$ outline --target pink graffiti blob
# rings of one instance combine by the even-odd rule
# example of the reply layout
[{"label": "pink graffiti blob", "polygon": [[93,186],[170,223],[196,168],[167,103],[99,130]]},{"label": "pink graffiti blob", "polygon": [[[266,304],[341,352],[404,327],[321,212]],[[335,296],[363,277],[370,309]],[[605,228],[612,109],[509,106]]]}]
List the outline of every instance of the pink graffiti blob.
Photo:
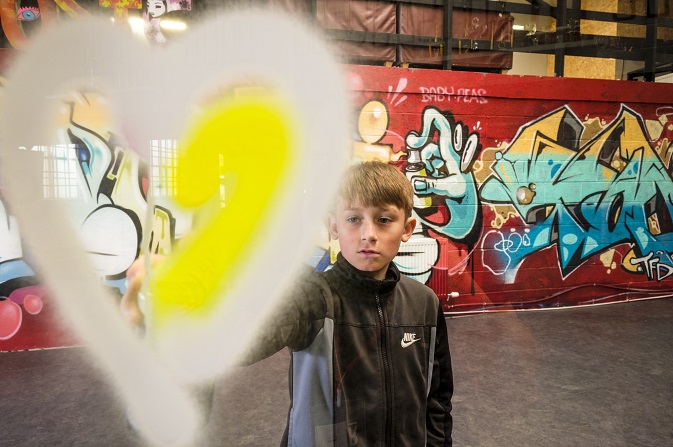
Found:
[{"label": "pink graffiti blob", "polygon": [[0,340],[6,340],[14,336],[18,331],[21,326],[22,320],[22,311],[19,305],[13,301],[5,298],[3,301],[0,301]]},{"label": "pink graffiti blob", "polygon": [[24,308],[29,314],[34,315],[39,314],[42,310],[44,305],[42,300],[39,296],[33,295],[27,295],[24,300],[23,304]]}]

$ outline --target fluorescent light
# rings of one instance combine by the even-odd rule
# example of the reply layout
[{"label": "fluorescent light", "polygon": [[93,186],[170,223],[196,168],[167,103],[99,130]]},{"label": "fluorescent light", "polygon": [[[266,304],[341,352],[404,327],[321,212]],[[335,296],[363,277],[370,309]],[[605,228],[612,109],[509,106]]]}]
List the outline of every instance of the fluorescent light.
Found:
[{"label": "fluorescent light", "polygon": [[522,25],[513,25],[513,30],[523,30],[526,28]]},{"label": "fluorescent light", "polygon": [[183,31],[187,29],[187,24],[181,21],[168,19],[160,20],[160,24],[161,28],[168,30],[175,31]]},{"label": "fluorescent light", "polygon": [[144,36],[144,32],[145,22],[141,17],[130,17],[129,16],[128,21],[131,27],[132,32],[135,34]]}]

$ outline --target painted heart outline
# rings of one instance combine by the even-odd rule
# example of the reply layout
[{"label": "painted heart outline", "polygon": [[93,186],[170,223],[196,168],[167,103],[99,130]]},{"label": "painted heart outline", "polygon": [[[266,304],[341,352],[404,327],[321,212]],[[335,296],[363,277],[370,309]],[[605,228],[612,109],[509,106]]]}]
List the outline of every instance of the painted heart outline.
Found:
[{"label": "painted heart outline", "polygon": [[[4,96],[0,114],[1,168],[5,195],[19,221],[24,239],[34,254],[42,277],[56,296],[73,328],[84,340],[132,410],[139,428],[152,443],[164,445],[187,445],[199,428],[200,415],[191,397],[181,385],[205,379],[225,370],[250,340],[266,312],[308,255],[321,219],[330,204],[346,157],[348,108],[341,70],[320,37],[308,27],[278,12],[251,10],[230,12],[210,19],[167,48],[150,50],[105,19],[86,19],[50,29],[37,37],[11,67]],[[100,283],[63,205],[43,197],[41,154],[29,148],[54,144],[49,124],[64,94],[80,89],[99,90],[110,100],[119,124],[130,147],[148,149],[150,139],[178,138],[184,134],[188,116],[213,89],[251,77],[260,77],[280,91],[291,106],[302,137],[291,168],[292,174],[283,185],[282,206],[272,207],[264,218],[270,222],[249,260],[228,290],[226,299],[200,327],[165,339],[158,350],[150,350],[131,334]]]}]

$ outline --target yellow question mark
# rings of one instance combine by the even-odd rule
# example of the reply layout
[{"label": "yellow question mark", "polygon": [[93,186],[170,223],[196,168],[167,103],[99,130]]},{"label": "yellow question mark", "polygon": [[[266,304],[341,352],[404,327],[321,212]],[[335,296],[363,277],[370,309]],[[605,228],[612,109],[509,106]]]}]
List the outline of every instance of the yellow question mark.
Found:
[{"label": "yellow question mark", "polygon": [[[170,326],[170,322],[188,317],[197,322],[210,314],[217,304],[219,296],[226,296],[227,285],[234,280],[241,266],[255,253],[255,235],[271,223],[264,221],[264,215],[282,204],[283,186],[291,175],[297,135],[289,108],[278,100],[250,97],[229,100],[210,109],[191,129],[185,140],[185,149],[179,153],[176,168],[176,201],[187,208],[196,208],[196,231],[180,244],[172,255],[158,267],[149,285],[152,331],[160,331]],[[227,185],[226,200],[223,205],[219,197],[222,178]]]}]

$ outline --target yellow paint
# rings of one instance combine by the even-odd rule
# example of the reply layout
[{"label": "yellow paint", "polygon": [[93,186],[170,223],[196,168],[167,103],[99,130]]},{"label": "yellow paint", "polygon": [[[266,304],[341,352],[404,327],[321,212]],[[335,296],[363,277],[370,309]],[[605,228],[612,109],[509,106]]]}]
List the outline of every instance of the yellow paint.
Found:
[{"label": "yellow paint", "polygon": [[402,157],[403,153],[402,152],[394,153],[391,145],[371,144],[356,141],[353,144],[353,153],[351,158],[354,162],[375,161],[380,161],[386,163],[397,162]]},{"label": "yellow paint", "polygon": [[661,120],[646,120],[645,122],[647,130],[649,135],[652,140],[657,140],[661,135],[664,129],[664,127],[660,121]]},{"label": "yellow paint", "polygon": [[584,130],[581,137],[580,146],[584,146],[589,141],[596,135],[602,131],[604,126],[603,126],[599,117],[591,118],[587,117],[583,123],[584,127]]},{"label": "yellow paint", "polygon": [[114,8],[114,17],[117,19],[125,19],[128,15],[128,9],[142,9],[142,0],[115,0],[114,2],[111,0],[100,0],[99,4],[102,7],[110,8]]},{"label": "yellow paint", "polygon": [[53,0],[59,7],[62,10],[71,18],[78,18],[84,16],[89,15],[88,11],[81,7],[75,2],[68,2],[61,0]]},{"label": "yellow paint", "polygon": [[518,213],[514,207],[510,203],[505,205],[489,205],[489,208],[495,213],[494,220],[491,221],[491,226],[497,229],[501,229],[506,222],[511,218],[516,218],[518,215]]},{"label": "yellow paint", "polygon": [[80,126],[98,135],[104,140],[109,141],[111,134],[117,130],[112,127],[113,123],[114,125],[110,105],[103,95],[93,92],[78,91],[63,97],[63,104],[57,112],[54,119],[55,128],[67,129],[70,125],[70,120]]},{"label": "yellow paint", "polygon": [[389,116],[386,106],[380,101],[373,100],[364,105],[360,113],[358,123],[358,131],[364,142],[371,144],[376,142],[384,137],[388,127],[389,121]]},{"label": "yellow paint", "polygon": [[637,257],[632,247],[626,254],[623,259],[622,263],[622,267],[627,271],[631,273],[642,273],[642,268],[640,267],[640,263],[633,264],[631,261]]},{"label": "yellow paint", "polygon": [[378,144],[377,142],[384,138],[388,128],[389,122],[389,115],[385,104],[380,101],[372,100],[365,104],[360,112],[358,122],[358,132],[362,141],[355,141],[353,144],[353,150],[352,159],[357,162],[377,160],[385,163],[396,162],[401,158],[402,152],[395,153],[390,144]]},{"label": "yellow paint", "polygon": [[166,256],[170,254],[172,250],[172,235],[170,229],[171,222],[170,221],[170,215],[166,211],[159,208],[154,208],[154,220],[152,224],[152,233],[151,244],[149,248],[149,253],[158,254]]},{"label": "yellow paint", "polygon": [[673,144],[669,144],[668,140],[665,137],[657,146],[655,149],[656,153],[657,153],[667,169],[670,169],[671,163],[671,158],[673,150]]},{"label": "yellow paint", "polygon": [[496,155],[499,152],[506,152],[508,148],[508,144],[504,142],[498,142],[495,147],[489,147],[482,149],[480,158],[474,162],[472,170],[475,179],[479,185],[483,184],[493,171],[493,165],[497,162]]},{"label": "yellow paint", "polygon": [[[243,98],[230,100],[207,110],[190,129],[177,162],[177,200],[182,206],[196,208],[198,226],[192,234],[178,245],[174,253],[157,270],[150,284],[152,324],[157,332],[163,330],[171,320],[191,319],[197,322],[211,313],[220,295],[224,294],[246,262],[256,251],[256,234],[263,231],[265,226],[274,224],[265,219],[278,203],[291,172],[296,133],[290,121],[293,112],[278,102],[256,98]],[[222,183],[233,186],[234,191],[228,191],[225,207],[220,204],[220,187]]]},{"label": "yellow paint", "polygon": [[647,218],[648,229],[651,234],[656,237],[662,233],[658,218],[656,213],[651,215]]},{"label": "yellow paint", "polygon": [[610,249],[600,254],[599,258],[602,263],[606,268],[610,268],[613,263],[614,251],[614,249]]},{"label": "yellow paint", "polygon": [[330,237],[329,245],[330,255],[330,260],[331,264],[334,264],[337,260],[337,256],[340,251],[340,247],[339,242],[337,239],[333,239]]},{"label": "yellow paint", "polygon": [[[624,169],[627,165],[627,161],[633,157],[636,153],[643,150],[643,146],[649,140],[644,133],[637,116],[629,110],[622,110],[619,116],[604,129],[597,139],[592,141],[583,151],[589,156],[597,158],[600,153],[615,129],[622,127],[624,132],[620,134],[619,152],[616,150],[610,163],[613,168],[620,171]],[[606,170],[605,175],[609,174]]]}]

